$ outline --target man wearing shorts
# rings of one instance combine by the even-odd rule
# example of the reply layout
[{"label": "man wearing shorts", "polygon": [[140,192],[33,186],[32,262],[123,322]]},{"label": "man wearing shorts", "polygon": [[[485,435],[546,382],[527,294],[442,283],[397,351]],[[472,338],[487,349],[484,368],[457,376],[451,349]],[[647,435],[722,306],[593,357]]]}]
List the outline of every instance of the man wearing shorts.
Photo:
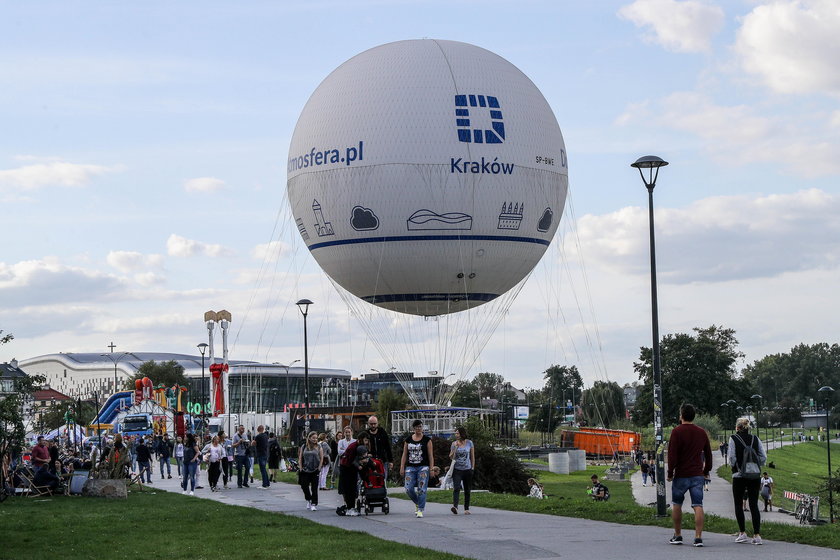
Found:
[{"label": "man wearing shorts", "polygon": [[681,534],[682,506],[687,491],[689,493],[695,518],[695,532],[694,547],[703,547],[702,532],[704,523],[703,496],[704,481],[709,478],[709,474],[712,467],[712,459],[710,443],[705,430],[693,424],[696,409],[690,404],[683,404],[680,409],[680,425],[673,429],[668,445],[668,460],[667,481],[672,481],[672,517],[674,528],[674,536],[669,540],[670,544],[680,545],[684,543]]}]

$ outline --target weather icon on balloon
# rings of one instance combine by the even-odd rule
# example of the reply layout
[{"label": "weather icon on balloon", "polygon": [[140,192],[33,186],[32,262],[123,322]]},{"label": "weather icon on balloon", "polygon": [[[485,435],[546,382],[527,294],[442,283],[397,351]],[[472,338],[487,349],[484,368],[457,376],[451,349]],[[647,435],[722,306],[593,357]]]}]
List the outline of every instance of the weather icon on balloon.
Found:
[{"label": "weather icon on balloon", "polygon": [[371,209],[360,206],[355,206],[352,210],[351,220],[350,220],[352,228],[358,231],[368,231],[378,229],[379,225],[379,219]]}]

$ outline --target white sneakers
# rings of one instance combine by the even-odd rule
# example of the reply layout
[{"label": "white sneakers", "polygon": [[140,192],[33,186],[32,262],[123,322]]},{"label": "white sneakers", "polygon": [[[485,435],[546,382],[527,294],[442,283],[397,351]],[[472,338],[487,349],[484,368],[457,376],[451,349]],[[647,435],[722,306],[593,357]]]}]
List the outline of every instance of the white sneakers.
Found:
[{"label": "white sneakers", "polygon": [[310,509],[312,511],[317,511],[317,505],[313,504]]},{"label": "white sneakers", "polygon": [[346,515],[347,516],[359,516],[360,514],[357,509],[351,508],[347,510]]},{"label": "white sneakers", "polygon": [[194,496],[194,491],[190,491],[189,494],[190,496]]},{"label": "white sneakers", "polygon": [[416,517],[419,518],[423,518],[423,511],[418,509],[416,512]]},{"label": "white sneakers", "polygon": [[735,540],[736,543],[745,543],[750,542],[750,538],[744,533],[739,533],[739,534]]},{"label": "white sneakers", "polygon": [[752,540],[752,544],[755,545],[762,545],[762,540],[760,536],[755,536]]},{"label": "white sneakers", "polygon": [[306,509],[311,511],[312,505],[310,501],[307,501],[306,504]]}]

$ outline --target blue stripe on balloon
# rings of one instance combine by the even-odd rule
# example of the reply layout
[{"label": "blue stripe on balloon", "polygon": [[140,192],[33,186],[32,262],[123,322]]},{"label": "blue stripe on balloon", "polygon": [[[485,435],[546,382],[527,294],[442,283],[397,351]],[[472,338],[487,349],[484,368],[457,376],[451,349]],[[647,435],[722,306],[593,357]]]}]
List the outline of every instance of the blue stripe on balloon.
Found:
[{"label": "blue stripe on balloon", "polygon": [[383,303],[412,302],[447,301],[477,301],[488,302],[498,297],[498,294],[484,293],[422,293],[420,294],[387,294],[361,297],[360,299],[372,304]]},{"label": "blue stripe on balloon", "polygon": [[416,236],[390,236],[335,240],[309,245],[309,251],[332,246],[372,243],[399,242],[434,241],[493,241],[527,243],[538,244],[548,246],[551,240],[529,237],[496,236],[494,235],[420,235]]}]

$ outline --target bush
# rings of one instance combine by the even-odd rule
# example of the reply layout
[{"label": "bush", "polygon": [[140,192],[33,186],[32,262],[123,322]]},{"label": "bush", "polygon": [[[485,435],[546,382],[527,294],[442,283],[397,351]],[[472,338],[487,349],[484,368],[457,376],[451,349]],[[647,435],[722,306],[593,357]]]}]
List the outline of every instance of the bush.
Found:
[{"label": "bush", "polygon": [[[468,419],[466,426],[469,438],[475,446],[476,465],[474,465],[473,487],[497,493],[507,493],[527,495],[529,491],[527,480],[534,474],[525,469],[514,452],[500,450],[493,447],[495,440],[492,432],[476,417]],[[453,439],[432,437],[435,464],[441,467],[443,476],[451,463],[449,455]],[[398,471],[404,442],[411,434],[407,432],[400,435],[394,446],[395,471]]]}]

